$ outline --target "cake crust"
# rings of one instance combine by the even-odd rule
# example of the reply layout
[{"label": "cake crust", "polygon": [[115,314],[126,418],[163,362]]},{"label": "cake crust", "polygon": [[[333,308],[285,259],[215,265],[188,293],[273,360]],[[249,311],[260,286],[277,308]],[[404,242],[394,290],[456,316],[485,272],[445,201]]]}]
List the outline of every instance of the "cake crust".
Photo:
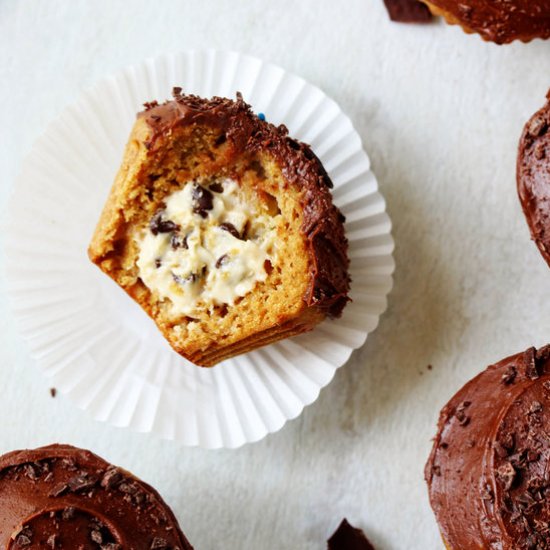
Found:
[{"label": "cake crust", "polygon": [[[258,118],[238,93],[236,101],[217,97],[206,99],[183,94],[175,87],[173,100],[160,104],[152,102],[139,114],[126,149],[124,159],[89,247],[89,258],[119,284],[155,321],[174,349],[189,360],[202,366],[210,366],[226,358],[311,329],[326,317],[339,317],[348,299],[350,280],[348,273],[347,241],[344,231],[344,217],[333,204],[330,189],[333,183],[310,147],[289,137],[286,127],[273,125]],[[282,285],[288,289],[295,287],[289,295],[263,310],[257,323],[251,321],[240,330],[231,329],[232,336],[223,335],[225,342],[215,342],[213,338],[174,335],[175,324],[166,318],[148,290],[133,270],[136,252],[131,242],[131,232],[137,223],[145,223],[141,212],[167,193],[159,188],[166,178],[152,181],[146,167],[166,164],[168,145],[172,156],[183,159],[185,169],[171,173],[173,182],[181,172],[196,176],[223,174],[244,183],[242,187],[259,182],[259,194],[275,200],[280,212],[290,220],[286,225],[293,234],[298,234],[295,264],[301,264],[303,273]],[[192,155],[180,150],[185,147],[194,147]],[[197,159],[196,166],[189,167],[190,157]],[[185,333],[186,325],[180,322],[178,331]],[[292,230],[292,223],[298,227],[298,231]]]}]

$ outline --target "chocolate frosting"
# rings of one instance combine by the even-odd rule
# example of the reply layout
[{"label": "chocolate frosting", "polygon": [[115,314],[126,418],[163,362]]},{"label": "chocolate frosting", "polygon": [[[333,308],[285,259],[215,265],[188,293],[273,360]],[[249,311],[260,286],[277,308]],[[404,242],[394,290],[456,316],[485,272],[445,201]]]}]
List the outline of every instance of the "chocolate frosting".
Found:
[{"label": "chocolate frosting", "polygon": [[333,185],[322,165],[309,146],[289,137],[287,128],[283,125],[277,127],[258,118],[238,93],[236,101],[218,97],[206,99],[191,95],[181,95],[181,88],[174,88],[174,100],[160,104],[153,102],[146,104],[146,110],[137,116],[144,117],[152,131],[147,145],[152,155],[162,147],[163,139],[170,136],[174,128],[187,125],[206,125],[219,129],[232,144],[235,156],[262,153],[271,155],[280,167],[285,181],[303,191],[303,204],[304,218],[302,229],[309,244],[311,263],[310,285],[305,300],[308,306],[316,306],[331,317],[339,317],[347,301],[350,281],[348,273],[347,241],[343,225],[345,218],[333,204],[330,189]]},{"label": "chocolate frosting", "polygon": [[465,28],[478,33],[485,39],[500,44],[508,43],[516,39],[528,41],[534,38],[550,38],[550,0],[425,0],[430,4],[449,14]]},{"label": "chocolate frosting", "polygon": [[176,518],[157,492],[151,487],[128,473],[108,463],[91,452],[64,445],[52,445],[34,450],[15,451],[0,457],[0,548],[12,550],[20,549],[141,550],[193,550],[179,528]]},{"label": "chocolate frosting", "polygon": [[432,451],[425,469],[425,477],[429,487],[430,500],[448,549],[460,550],[473,548],[503,550],[550,549],[550,440],[547,433],[550,422],[550,345],[538,350],[531,348],[491,366],[464,386],[441,411],[437,433]]},{"label": "chocolate frosting", "polygon": [[519,198],[533,238],[545,260],[550,266],[550,91],[547,104],[531,118],[524,128],[520,141],[517,164],[517,182]]}]

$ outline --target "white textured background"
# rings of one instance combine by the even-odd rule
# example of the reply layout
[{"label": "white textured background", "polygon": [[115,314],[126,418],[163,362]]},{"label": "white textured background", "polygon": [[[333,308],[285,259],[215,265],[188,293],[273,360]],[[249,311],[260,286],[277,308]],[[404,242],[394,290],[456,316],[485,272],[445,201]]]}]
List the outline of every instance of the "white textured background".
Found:
[{"label": "white textured background", "polygon": [[131,470],[157,487],[174,509],[196,550],[320,550],[343,516],[366,531],[378,549],[440,550],[441,546],[421,475],[440,407],[467,380],[490,362],[550,339],[550,273],[529,238],[516,195],[514,171],[517,140],[524,122],[542,103],[550,82],[550,41],[497,47],[439,23],[427,26],[406,26],[389,23],[381,0],[215,0],[64,0],[0,0],[0,207],[4,205],[25,154],[50,120],[101,77],[152,55],[191,48],[235,49],[270,60],[322,87],[351,116],[365,143],[394,223],[397,269],[389,308],[378,329],[335,378],[316,403],[276,435],[236,451],[202,451],[97,424],[60,397],[50,398],[49,387],[14,329],[0,277],[0,452],[60,441],[88,448]]}]

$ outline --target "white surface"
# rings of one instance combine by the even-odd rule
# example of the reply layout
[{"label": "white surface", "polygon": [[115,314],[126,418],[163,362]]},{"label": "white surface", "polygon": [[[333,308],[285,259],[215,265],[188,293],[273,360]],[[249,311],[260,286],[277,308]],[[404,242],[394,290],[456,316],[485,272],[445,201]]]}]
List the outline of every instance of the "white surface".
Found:
[{"label": "white surface", "polygon": [[389,308],[376,331],[300,418],[264,441],[235,451],[206,451],[188,448],[95,423],[62,399],[51,399],[44,380],[15,331],[3,296],[0,300],[1,451],[60,440],[90,448],[152,482],[168,500],[197,549],[318,550],[343,516],[367,531],[380,550],[437,550],[442,548],[421,475],[439,409],[464,382],[490,362],[550,339],[550,317],[546,298],[550,292],[550,272],[532,244],[516,198],[514,176],[516,145],[524,121],[542,104],[550,82],[550,41],[497,47],[440,24],[424,27],[391,25],[380,0],[349,0],[344,4],[332,0],[180,1],[43,1],[3,0],[0,4],[0,113],[1,197],[4,201],[25,153],[50,120],[94,81],[128,64],[165,51],[209,47],[237,49],[270,60],[322,87],[352,118],[368,150],[395,227],[397,270]]},{"label": "white surface", "polygon": [[[153,58],[104,79],[52,122],[25,159],[9,202],[5,238],[7,288],[17,324],[35,359],[49,377],[51,383],[95,419],[202,448],[233,448],[259,440],[280,428],[318,398],[319,393],[377,325],[380,313],[386,309],[393,271],[391,224],[360,138],[346,114],[318,88],[272,64],[234,52],[198,50]],[[347,219],[352,300],[339,320],[328,320],[311,332],[228,360],[213,369],[200,369],[173,352],[148,316],[88,260],[87,247],[120,162],[137,111],[152,97],[169,97],[175,82],[197,95],[234,97],[236,89],[275,125],[286,124],[292,136],[310,143],[334,182],[333,199]]]}]

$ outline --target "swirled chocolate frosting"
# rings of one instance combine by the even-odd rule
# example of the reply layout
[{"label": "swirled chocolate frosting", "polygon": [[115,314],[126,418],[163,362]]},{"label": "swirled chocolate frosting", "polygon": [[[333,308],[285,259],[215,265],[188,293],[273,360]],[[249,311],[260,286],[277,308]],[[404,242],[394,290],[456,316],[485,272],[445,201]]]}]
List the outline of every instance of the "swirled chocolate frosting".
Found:
[{"label": "swirled chocolate frosting", "polygon": [[459,23],[463,28],[480,34],[484,39],[500,44],[509,43],[516,39],[527,41],[536,38],[550,38],[550,0],[423,0],[442,12],[447,18]]},{"label": "swirled chocolate frosting", "polygon": [[348,270],[349,262],[347,254],[348,245],[343,226],[345,218],[333,204],[330,189],[333,185],[326,171],[309,146],[289,137],[285,125],[275,126],[259,118],[243,100],[239,93],[236,101],[218,97],[207,99],[181,93],[181,88],[175,87],[174,99],[161,104],[154,102],[145,105],[146,109],[137,116],[144,117],[151,130],[151,136],[147,146],[152,154],[161,147],[162,139],[168,136],[177,127],[198,124],[210,126],[222,131],[225,138],[233,144],[234,158],[244,155],[252,157],[256,153],[265,153],[271,155],[280,167],[285,180],[303,191],[303,205],[304,219],[302,229],[306,237],[313,262],[306,302],[323,310],[329,317],[339,317],[348,300],[350,281]]},{"label": "swirled chocolate frosting", "polygon": [[550,265],[550,91],[546,105],[534,115],[525,126],[520,140],[517,164],[517,184],[520,201],[533,238],[546,262]]},{"label": "swirled chocolate frosting", "polygon": [[34,450],[15,451],[0,457],[0,548],[8,550],[50,550],[54,549],[103,550],[192,550],[170,509],[154,489],[125,471],[113,466],[91,452],[64,445],[52,445]]},{"label": "swirled chocolate frosting", "polygon": [[425,469],[431,504],[436,516],[444,540],[450,550],[480,549],[503,550],[550,550],[550,345],[538,350],[531,348],[491,366],[464,386],[442,410],[432,451]]}]

